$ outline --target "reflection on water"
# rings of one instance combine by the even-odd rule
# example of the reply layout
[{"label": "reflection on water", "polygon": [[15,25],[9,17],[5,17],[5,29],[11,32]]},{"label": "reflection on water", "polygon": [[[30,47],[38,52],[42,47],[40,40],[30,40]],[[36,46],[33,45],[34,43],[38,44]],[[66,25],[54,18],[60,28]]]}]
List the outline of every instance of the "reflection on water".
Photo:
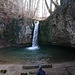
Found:
[{"label": "reflection on water", "polygon": [[26,50],[26,48],[14,48],[0,49],[0,63],[29,63],[27,62],[32,63],[45,63],[60,62],[71,61],[75,60],[75,52],[73,48],[69,48],[54,46],[43,46],[45,47],[40,47],[40,49],[38,50]]}]

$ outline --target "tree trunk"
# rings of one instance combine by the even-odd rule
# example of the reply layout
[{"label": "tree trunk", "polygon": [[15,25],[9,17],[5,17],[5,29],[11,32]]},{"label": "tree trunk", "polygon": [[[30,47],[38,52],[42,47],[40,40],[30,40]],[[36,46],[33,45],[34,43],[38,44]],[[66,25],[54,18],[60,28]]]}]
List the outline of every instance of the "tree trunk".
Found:
[{"label": "tree trunk", "polygon": [[52,10],[50,9],[49,8],[49,7],[46,0],[45,1],[45,3],[49,13],[52,14]]},{"label": "tree trunk", "polygon": [[52,2],[55,6],[57,9],[58,5],[52,0],[51,0]]},{"label": "tree trunk", "polygon": [[39,4],[40,0],[38,0],[37,3],[37,5],[32,17],[33,18],[34,17]]}]

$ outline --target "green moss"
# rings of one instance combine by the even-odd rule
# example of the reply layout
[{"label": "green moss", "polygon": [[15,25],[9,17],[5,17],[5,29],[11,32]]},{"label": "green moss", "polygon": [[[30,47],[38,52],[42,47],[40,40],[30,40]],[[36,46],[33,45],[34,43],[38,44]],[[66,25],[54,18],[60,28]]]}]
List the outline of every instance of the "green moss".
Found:
[{"label": "green moss", "polygon": [[20,29],[18,22],[19,24],[19,20],[15,19],[14,18],[10,24],[10,28],[9,29],[10,31],[8,35],[10,42],[11,40],[14,44],[19,37],[19,33]]},{"label": "green moss", "polygon": [[27,75],[27,73],[22,73],[19,75]]},{"label": "green moss", "polygon": [[46,42],[50,42],[51,33],[50,24],[48,21],[41,21],[40,23],[39,36],[39,40],[42,41]]},{"label": "green moss", "polygon": [[8,71],[6,70],[0,70],[0,73],[6,73]]}]

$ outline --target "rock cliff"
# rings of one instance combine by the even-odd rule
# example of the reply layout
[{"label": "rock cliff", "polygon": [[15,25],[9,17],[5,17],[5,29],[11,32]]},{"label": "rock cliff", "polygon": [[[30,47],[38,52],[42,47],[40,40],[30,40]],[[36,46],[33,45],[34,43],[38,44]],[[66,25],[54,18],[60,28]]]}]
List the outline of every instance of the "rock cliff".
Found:
[{"label": "rock cliff", "polygon": [[39,41],[42,43],[46,43],[51,44],[49,43],[53,44],[67,46],[75,47],[75,2],[70,4],[69,5],[62,9],[62,7],[60,6],[54,11],[52,15],[47,18],[46,20],[42,21],[40,21],[40,26],[39,37]]},{"label": "rock cliff", "polygon": [[[33,24],[32,26],[33,23],[33,20],[30,18],[25,17],[24,12],[23,14],[22,9],[18,8],[21,6],[18,6],[18,2],[17,1],[9,0],[0,0],[0,46],[4,46],[2,45],[6,46],[4,45],[8,46],[6,45],[10,44],[8,45],[13,44],[27,43],[31,43],[32,35]],[[19,3],[20,5],[20,2]]]}]

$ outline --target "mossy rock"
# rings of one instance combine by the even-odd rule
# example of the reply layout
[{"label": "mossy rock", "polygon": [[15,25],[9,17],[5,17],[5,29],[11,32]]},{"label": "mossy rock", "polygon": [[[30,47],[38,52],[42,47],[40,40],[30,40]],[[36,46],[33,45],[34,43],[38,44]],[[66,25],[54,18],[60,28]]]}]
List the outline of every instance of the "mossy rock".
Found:
[{"label": "mossy rock", "polygon": [[30,70],[29,74],[36,74],[36,72],[31,72]]},{"label": "mossy rock", "polygon": [[6,73],[8,71],[6,70],[0,70],[0,73]]},{"label": "mossy rock", "polygon": [[27,73],[21,73],[21,75],[27,75]]},{"label": "mossy rock", "polygon": [[[23,69],[30,69],[39,68],[39,66],[22,66]],[[52,68],[52,64],[50,65],[42,65],[42,68]]]}]

